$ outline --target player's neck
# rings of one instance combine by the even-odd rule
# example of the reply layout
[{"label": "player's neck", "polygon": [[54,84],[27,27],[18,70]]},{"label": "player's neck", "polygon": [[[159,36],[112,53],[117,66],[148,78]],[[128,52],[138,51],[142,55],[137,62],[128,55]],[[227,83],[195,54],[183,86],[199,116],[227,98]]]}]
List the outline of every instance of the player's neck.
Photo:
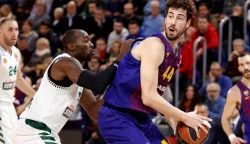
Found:
[{"label": "player's neck", "polygon": [[241,81],[249,88],[250,88],[250,80],[247,79],[243,77]]},{"label": "player's neck", "polygon": [[179,39],[175,40],[170,40],[166,37],[165,32],[166,31],[162,32],[162,33],[167,40],[170,44],[174,51],[175,52],[176,52],[178,47]]},{"label": "player's neck", "polygon": [[1,47],[7,51],[7,52],[11,54],[12,50],[11,51],[12,46],[9,46],[2,42],[0,42]]}]

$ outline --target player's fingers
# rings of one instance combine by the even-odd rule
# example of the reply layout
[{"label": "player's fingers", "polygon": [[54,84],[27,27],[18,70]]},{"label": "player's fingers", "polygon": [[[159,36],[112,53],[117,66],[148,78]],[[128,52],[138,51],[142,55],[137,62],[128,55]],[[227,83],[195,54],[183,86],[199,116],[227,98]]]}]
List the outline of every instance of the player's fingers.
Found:
[{"label": "player's fingers", "polygon": [[200,127],[207,135],[208,132],[205,127],[201,124],[197,124],[199,125],[199,129]]},{"label": "player's fingers", "polygon": [[203,123],[201,124],[208,126],[206,127],[211,128],[211,126],[209,122],[204,120],[203,119]]},{"label": "player's fingers", "polygon": [[194,129],[196,132],[197,137],[200,138],[199,131],[197,127],[194,128]]},{"label": "player's fingers", "polygon": [[247,141],[240,138],[237,138],[237,140],[241,143],[247,143]]},{"label": "player's fingers", "polygon": [[207,117],[201,116],[199,116],[200,119],[208,121],[212,121],[212,119]]}]

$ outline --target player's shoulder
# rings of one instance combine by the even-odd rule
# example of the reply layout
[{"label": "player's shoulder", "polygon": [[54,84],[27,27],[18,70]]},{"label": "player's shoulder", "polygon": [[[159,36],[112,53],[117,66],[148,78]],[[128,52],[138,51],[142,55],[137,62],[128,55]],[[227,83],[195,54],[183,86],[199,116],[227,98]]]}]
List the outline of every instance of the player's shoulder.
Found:
[{"label": "player's shoulder", "polygon": [[164,45],[160,39],[156,37],[147,37],[149,38],[145,38],[140,44],[143,48],[144,50],[147,49],[153,49],[155,52],[156,48],[158,50],[164,50]]},{"label": "player's shoulder", "polygon": [[227,96],[227,98],[231,99],[235,99],[241,96],[241,93],[239,87],[236,85],[233,86],[233,87],[229,89]]}]

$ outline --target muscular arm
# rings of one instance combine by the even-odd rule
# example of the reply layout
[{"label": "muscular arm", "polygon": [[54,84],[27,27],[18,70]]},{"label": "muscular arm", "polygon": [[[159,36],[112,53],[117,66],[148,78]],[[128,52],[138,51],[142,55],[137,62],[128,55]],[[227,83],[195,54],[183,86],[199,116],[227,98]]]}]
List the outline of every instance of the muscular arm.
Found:
[{"label": "muscular arm", "polygon": [[140,58],[141,60],[141,72],[140,70],[141,78],[142,98],[143,103],[148,106],[154,109],[168,117],[174,118],[174,119],[181,122],[186,114],[177,108],[173,106],[158,94],[157,90],[158,80],[158,68],[162,61],[164,57],[164,45],[157,39],[159,38],[149,38],[140,43],[142,44],[137,47],[142,49]]},{"label": "muscular arm", "polygon": [[117,68],[118,67],[114,65],[116,64],[113,64],[110,66],[104,71],[98,73],[94,73],[90,71],[86,70],[83,69],[79,61],[74,58],[62,58],[57,61],[59,62],[54,63],[54,68],[57,69],[57,70],[52,72],[57,73],[58,70],[61,74],[62,72],[63,74],[62,75],[69,78],[73,83],[77,84],[82,87],[92,90],[98,93],[100,93],[104,92],[106,88],[112,81],[114,79]]},{"label": "muscular arm", "polygon": [[96,99],[93,94],[90,90],[84,88],[82,94],[81,99],[80,97],[80,102],[79,102],[80,104],[88,114],[89,115],[91,119],[96,120],[97,120],[98,116],[98,112],[100,108],[103,104],[104,103],[104,99],[103,98],[99,100],[96,100]]},{"label": "muscular arm", "polygon": [[[98,93],[103,93],[108,85],[113,81],[118,65],[116,61],[115,63],[110,65],[107,69],[101,72],[97,73],[93,73],[89,71],[82,68],[82,66],[78,60],[74,58],[64,58],[66,57],[59,59],[58,61],[54,63],[52,69],[54,68],[57,70],[53,70],[50,72],[55,74],[53,74],[53,78],[61,74],[61,78],[64,77],[69,77],[69,78],[73,83],[77,84],[82,87],[92,90]],[[120,61],[127,52],[128,52],[133,41],[132,39],[131,39],[124,42],[123,43],[121,47],[120,55],[117,59],[117,61]]]},{"label": "muscular arm", "polygon": [[226,102],[222,116],[222,126],[225,132],[228,136],[231,134],[233,134],[233,130],[232,130],[230,122],[231,116],[232,116],[234,111],[237,107],[238,100],[241,94],[240,93],[239,89],[235,86],[234,87],[230,89],[227,95],[227,99]]}]

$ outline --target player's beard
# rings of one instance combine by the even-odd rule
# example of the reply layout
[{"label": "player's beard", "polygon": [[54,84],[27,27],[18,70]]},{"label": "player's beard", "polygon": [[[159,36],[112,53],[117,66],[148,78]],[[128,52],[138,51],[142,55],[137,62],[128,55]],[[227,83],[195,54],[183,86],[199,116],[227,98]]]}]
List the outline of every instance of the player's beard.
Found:
[{"label": "player's beard", "polygon": [[3,39],[6,45],[10,46],[14,46],[16,44],[16,40],[15,42],[12,42],[11,39],[8,39],[5,34],[3,37]]},{"label": "player's beard", "polygon": [[174,36],[174,33],[171,37],[170,34],[169,36],[168,29],[165,30],[165,34],[168,40],[173,41],[174,41],[180,38],[180,36],[184,33],[185,29],[185,28],[182,30],[178,31],[175,29],[176,34]]},{"label": "player's beard", "polygon": [[242,73],[244,78],[248,80],[250,80],[250,72],[249,74],[250,70],[247,69]]}]

